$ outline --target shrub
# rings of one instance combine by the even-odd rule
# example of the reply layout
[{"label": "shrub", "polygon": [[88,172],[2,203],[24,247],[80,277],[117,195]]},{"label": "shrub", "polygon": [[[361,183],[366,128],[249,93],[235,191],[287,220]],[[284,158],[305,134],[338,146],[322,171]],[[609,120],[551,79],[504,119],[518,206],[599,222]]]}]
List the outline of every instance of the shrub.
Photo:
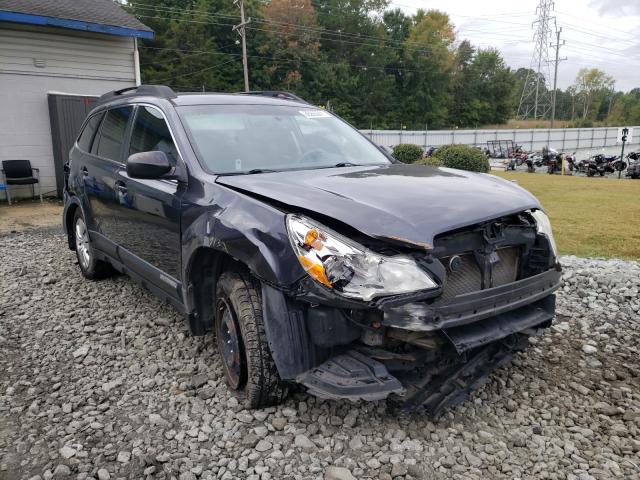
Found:
[{"label": "shrub", "polygon": [[446,145],[438,149],[434,156],[441,161],[443,166],[458,169],[485,173],[490,170],[489,162],[484,153],[473,147],[465,145]]},{"label": "shrub", "polygon": [[415,162],[415,164],[426,165],[434,167],[438,167],[443,166],[443,165],[442,161],[438,158],[433,156],[431,157],[425,157]]},{"label": "shrub", "polygon": [[393,149],[393,156],[398,160],[404,163],[414,163],[423,157],[424,153],[422,147],[414,144],[398,144]]}]

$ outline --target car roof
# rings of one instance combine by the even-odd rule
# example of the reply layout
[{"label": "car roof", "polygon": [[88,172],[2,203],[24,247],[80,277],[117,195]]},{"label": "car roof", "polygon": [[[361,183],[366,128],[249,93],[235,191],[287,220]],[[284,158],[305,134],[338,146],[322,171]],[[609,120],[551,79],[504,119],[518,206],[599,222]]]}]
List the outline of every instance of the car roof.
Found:
[{"label": "car roof", "polygon": [[184,92],[179,94],[166,85],[139,85],[105,93],[97,101],[95,107],[123,105],[123,104],[144,102],[169,101],[175,106],[192,105],[255,105],[302,106],[311,107],[308,103],[291,92],[277,91],[256,91],[228,93]]},{"label": "car roof", "polygon": [[251,95],[227,93],[201,93],[195,92],[193,93],[181,93],[171,100],[176,106],[209,105],[263,105],[294,106],[310,108],[317,108],[302,101],[256,95]]}]

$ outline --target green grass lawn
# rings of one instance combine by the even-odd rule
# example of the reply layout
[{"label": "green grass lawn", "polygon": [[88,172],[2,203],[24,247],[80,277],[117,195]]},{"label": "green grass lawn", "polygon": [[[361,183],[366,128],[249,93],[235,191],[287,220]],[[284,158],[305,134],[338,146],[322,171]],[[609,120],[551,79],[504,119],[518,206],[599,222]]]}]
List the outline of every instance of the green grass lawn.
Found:
[{"label": "green grass lawn", "polygon": [[500,177],[517,181],[519,185],[533,193],[540,201],[550,217],[557,245],[561,254],[571,254],[587,257],[601,257],[633,259],[640,260],[640,180],[619,180],[615,177],[607,178],[594,178],[553,175],[531,174],[516,172],[492,172]]}]

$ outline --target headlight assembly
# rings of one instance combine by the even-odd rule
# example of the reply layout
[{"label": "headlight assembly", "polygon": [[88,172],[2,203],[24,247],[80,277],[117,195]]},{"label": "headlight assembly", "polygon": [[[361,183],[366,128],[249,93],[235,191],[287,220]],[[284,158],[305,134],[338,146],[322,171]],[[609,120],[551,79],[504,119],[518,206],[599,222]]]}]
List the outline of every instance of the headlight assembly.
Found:
[{"label": "headlight assembly", "polygon": [[286,220],[290,241],[298,259],[304,269],[313,279],[347,297],[367,301],[379,296],[393,295],[437,288],[437,283],[420,268],[412,258],[403,255],[387,256],[379,254],[307,218],[296,215],[288,215]]},{"label": "headlight assembly", "polygon": [[537,232],[544,235],[548,238],[554,257],[557,257],[557,249],[553,235],[552,230],[551,224],[547,215],[541,210],[531,210],[530,213],[534,219],[536,223],[537,228]]}]

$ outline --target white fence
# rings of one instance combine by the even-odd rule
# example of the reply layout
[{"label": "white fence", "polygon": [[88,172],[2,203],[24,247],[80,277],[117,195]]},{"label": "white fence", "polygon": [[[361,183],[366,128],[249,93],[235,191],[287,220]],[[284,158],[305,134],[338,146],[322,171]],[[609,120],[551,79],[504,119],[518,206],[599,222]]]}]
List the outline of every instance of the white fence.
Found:
[{"label": "white fence", "polygon": [[[384,130],[360,130],[377,144],[392,147],[401,143],[407,143],[419,145],[425,147],[452,144],[481,145],[485,146],[487,141],[496,140],[511,140],[525,150],[532,151],[540,150],[545,146],[566,152],[581,149],[592,149],[615,146],[619,127],[604,127],[600,128],[531,129],[491,130],[431,130],[418,131]],[[635,130],[633,142],[638,143],[636,136],[640,133],[640,127],[631,127]]]}]

